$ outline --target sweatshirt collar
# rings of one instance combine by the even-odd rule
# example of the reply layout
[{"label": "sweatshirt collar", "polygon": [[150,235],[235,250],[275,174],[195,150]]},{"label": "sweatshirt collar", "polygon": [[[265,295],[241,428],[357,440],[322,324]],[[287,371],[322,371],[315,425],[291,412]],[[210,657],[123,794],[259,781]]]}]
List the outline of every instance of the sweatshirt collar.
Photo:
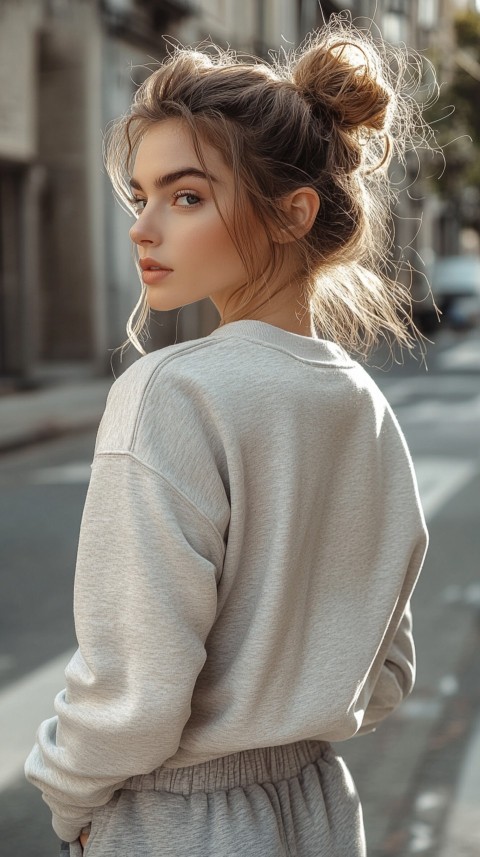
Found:
[{"label": "sweatshirt collar", "polygon": [[266,322],[254,319],[243,319],[236,321],[230,322],[215,329],[209,336],[216,338],[239,337],[274,345],[293,354],[298,357],[316,361],[332,363],[338,366],[352,366],[353,362],[347,352],[340,346],[333,342],[315,337],[302,336]]}]

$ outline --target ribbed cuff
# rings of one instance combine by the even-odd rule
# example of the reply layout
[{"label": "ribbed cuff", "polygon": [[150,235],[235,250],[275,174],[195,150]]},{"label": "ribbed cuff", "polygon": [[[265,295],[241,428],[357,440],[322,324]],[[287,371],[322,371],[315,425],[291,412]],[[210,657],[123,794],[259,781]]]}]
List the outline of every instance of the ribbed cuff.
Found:
[{"label": "ribbed cuff", "polygon": [[90,821],[86,818],[82,817],[77,821],[69,821],[54,814],[52,816],[52,826],[59,839],[68,843],[72,843],[76,840],[78,840],[80,835],[83,831],[88,832],[90,829]]}]

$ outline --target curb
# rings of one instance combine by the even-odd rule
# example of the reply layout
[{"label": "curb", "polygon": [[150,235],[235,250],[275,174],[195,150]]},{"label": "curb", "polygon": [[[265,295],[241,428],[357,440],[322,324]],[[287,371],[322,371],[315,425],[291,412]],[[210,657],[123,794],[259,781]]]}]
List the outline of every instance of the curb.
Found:
[{"label": "curb", "polygon": [[29,446],[50,441],[71,434],[79,433],[94,430],[98,427],[101,417],[99,414],[98,420],[91,420],[73,424],[48,423],[32,429],[14,438],[0,438],[0,456],[16,452]]},{"label": "curb", "polygon": [[453,802],[453,807],[448,819],[444,833],[444,842],[438,857],[451,857],[455,855],[459,857],[476,857],[480,852],[480,830],[479,817],[480,795],[480,718],[478,718],[464,757],[463,763]]},{"label": "curb", "polygon": [[94,430],[98,427],[104,411],[108,393],[114,379],[103,378],[77,382],[71,382],[26,393],[17,393],[2,397],[0,401],[2,416],[0,427],[0,454],[13,452],[29,445],[48,441],[70,433]]}]

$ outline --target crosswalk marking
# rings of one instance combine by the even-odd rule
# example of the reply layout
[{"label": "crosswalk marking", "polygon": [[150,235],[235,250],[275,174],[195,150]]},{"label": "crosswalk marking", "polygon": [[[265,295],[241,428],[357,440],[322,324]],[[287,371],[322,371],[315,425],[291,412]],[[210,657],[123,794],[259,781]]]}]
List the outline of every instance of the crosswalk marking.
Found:
[{"label": "crosswalk marking", "polygon": [[459,343],[441,352],[438,356],[438,364],[441,369],[454,370],[480,370],[480,340],[478,337],[474,339],[469,339]]},{"label": "crosswalk marking", "polygon": [[414,458],[414,464],[423,508],[427,520],[432,520],[445,503],[474,477],[478,471],[475,463],[469,460],[439,456],[419,456]]},{"label": "crosswalk marking", "polygon": [[401,425],[428,423],[438,423],[442,422],[449,425],[454,425],[476,423],[480,426],[480,394],[474,398],[467,399],[461,402],[452,403],[447,400],[431,399],[404,405],[398,408],[398,415]]}]

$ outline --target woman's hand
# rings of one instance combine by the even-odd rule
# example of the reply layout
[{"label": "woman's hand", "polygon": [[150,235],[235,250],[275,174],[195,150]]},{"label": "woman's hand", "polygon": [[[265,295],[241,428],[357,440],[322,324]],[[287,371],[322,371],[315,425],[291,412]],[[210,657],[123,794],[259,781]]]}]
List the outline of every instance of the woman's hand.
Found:
[{"label": "woman's hand", "polygon": [[89,832],[80,834],[79,840],[83,850],[85,848],[89,837]]}]

